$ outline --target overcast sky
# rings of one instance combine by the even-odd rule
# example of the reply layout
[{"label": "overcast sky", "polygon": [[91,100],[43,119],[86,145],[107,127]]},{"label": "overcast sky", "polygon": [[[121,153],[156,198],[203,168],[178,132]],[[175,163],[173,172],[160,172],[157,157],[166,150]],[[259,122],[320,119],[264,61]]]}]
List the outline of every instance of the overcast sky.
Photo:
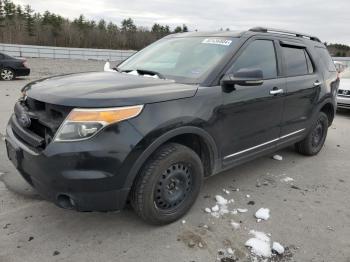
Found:
[{"label": "overcast sky", "polygon": [[300,31],[318,36],[322,41],[342,43],[350,45],[350,0],[219,0],[213,1],[203,0],[109,0],[13,0],[19,4],[30,4],[36,11],[43,12],[47,10],[72,19],[83,13],[87,18],[97,20],[101,18],[118,23],[125,18],[131,17],[138,26],[150,27],[155,23],[167,24],[173,27],[184,23],[188,25],[190,30],[197,29],[201,31],[216,30],[223,28],[229,28],[233,30],[244,30],[254,26],[266,26]]}]

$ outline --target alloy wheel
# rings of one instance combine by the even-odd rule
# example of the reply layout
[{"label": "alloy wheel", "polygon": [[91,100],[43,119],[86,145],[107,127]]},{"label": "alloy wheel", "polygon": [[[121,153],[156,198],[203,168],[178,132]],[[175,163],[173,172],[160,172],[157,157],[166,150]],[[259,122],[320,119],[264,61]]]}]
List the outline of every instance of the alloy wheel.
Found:
[{"label": "alloy wheel", "polygon": [[1,69],[1,75],[0,73],[1,79],[2,79],[6,81],[9,81],[13,79],[14,78],[14,74],[12,70],[7,69],[3,69],[2,71]]}]

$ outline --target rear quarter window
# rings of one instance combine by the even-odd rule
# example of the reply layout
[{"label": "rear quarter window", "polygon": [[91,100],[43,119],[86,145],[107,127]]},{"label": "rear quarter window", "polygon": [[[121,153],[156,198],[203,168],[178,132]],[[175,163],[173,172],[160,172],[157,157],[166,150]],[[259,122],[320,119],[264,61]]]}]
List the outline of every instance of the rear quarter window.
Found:
[{"label": "rear quarter window", "polygon": [[336,72],[336,68],[334,62],[331,57],[327,49],[325,48],[319,47],[315,47],[315,49],[317,53],[320,58],[321,61],[330,72]]}]

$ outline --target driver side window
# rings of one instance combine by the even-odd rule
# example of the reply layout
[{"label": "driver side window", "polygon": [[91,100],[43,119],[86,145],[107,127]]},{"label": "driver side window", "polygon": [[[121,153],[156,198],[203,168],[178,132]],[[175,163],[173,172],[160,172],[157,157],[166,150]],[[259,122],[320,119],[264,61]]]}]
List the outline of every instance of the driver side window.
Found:
[{"label": "driver side window", "polygon": [[276,55],[273,41],[269,40],[257,40],[248,45],[248,46],[241,54],[236,60],[233,65],[229,72],[235,74],[238,70],[243,69],[258,69],[262,70],[263,74],[263,79],[270,79],[277,78],[277,68]]}]

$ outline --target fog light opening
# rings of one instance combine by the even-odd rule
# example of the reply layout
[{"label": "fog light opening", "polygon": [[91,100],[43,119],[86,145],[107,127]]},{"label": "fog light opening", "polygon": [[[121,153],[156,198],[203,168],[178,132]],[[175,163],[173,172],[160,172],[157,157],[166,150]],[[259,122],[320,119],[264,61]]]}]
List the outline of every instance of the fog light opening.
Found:
[{"label": "fog light opening", "polygon": [[61,208],[68,209],[74,209],[75,205],[75,204],[74,200],[69,197],[70,196],[64,195],[62,194],[57,197],[57,203]]}]

